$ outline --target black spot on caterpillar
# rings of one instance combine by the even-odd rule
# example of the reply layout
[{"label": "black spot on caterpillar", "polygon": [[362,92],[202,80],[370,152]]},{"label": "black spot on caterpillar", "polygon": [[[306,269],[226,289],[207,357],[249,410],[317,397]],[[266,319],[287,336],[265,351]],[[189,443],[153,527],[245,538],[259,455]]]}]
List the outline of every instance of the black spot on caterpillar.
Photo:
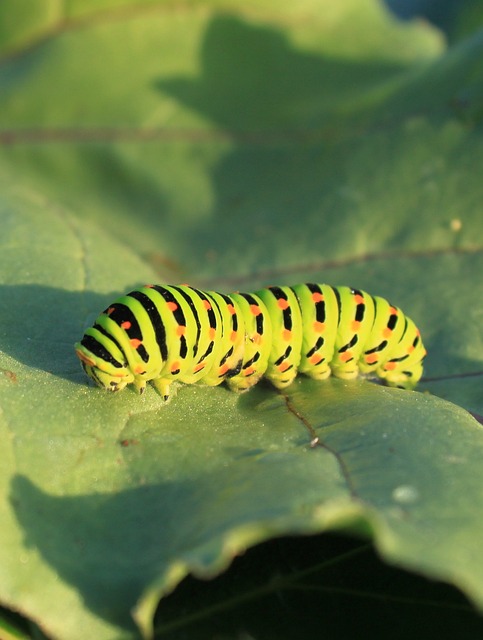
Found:
[{"label": "black spot on caterpillar", "polygon": [[202,291],[186,285],[148,285],[122,296],[103,311],[75,348],[86,374],[99,386],[110,391],[118,391],[132,383],[141,394],[150,381],[165,400],[169,399],[171,382],[177,381],[187,384],[202,383],[214,386],[224,382],[234,391],[246,391],[264,377],[280,390],[290,385],[299,372],[321,381],[331,375],[350,380],[360,374],[376,376],[392,387],[413,388],[422,375],[422,362],[426,354],[417,326],[402,311],[384,299],[350,287],[308,283],[291,286],[273,286],[251,293],[222,293]]}]

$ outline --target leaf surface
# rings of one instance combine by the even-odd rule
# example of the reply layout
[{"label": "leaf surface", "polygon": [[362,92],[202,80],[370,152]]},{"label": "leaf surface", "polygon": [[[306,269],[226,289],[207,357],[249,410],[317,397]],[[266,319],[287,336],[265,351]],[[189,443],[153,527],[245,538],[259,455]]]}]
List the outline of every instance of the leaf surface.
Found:
[{"label": "leaf surface", "polygon": [[[481,182],[475,168],[481,161],[481,36],[477,34],[445,51],[439,34],[426,25],[399,23],[376,2],[264,2],[151,3],[124,2],[68,3],[61,17],[47,4],[2,34],[0,133],[0,435],[4,444],[0,477],[0,600],[31,619],[53,638],[148,638],[159,598],[173,590],[184,576],[214,577],[248,547],[277,536],[340,530],[371,539],[385,561],[454,584],[481,608],[483,601],[481,426],[474,418],[482,415],[483,312]],[[251,290],[265,284],[311,281],[349,284],[392,299],[418,323],[429,353],[425,378],[417,393],[386,389],[366,381],[317,383],[301,378],[283,395],[263,384],[239,397],[222,388],[182,387],[168,406],[150,388],[143,398],[128,390],[114,397],[87,386],[72,349],[87,324],[120,293],[147,282],[186,282],[207,288]]]}]

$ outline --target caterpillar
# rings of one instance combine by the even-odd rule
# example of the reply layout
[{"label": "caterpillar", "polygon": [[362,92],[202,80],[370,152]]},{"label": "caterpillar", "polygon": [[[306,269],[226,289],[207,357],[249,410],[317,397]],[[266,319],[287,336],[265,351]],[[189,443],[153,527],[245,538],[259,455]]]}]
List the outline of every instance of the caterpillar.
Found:
[{"label": "caterpillar", "polygon": [[280,390],[291,384],[298,372],[321,381],[332,375],[345,379],[371,374],[391,386],[409,389],[414,387],[422,375],[422,362],[426,354],[419,331],[411,319],[385,299],[350,287],[308,283],[291,286],[272,286],[253,293],[223,293],[203,291],[187,285],[146,285],[119,298],[103,311],[75,348],[85,373],[99,386],[110,391],[119,391],[131,383],[141,394],[149,381],[165,400],[169,400],[171,383],[177,381],[188,384],[201,383],[214,386],[224,382],[234,391],[246,391],[264,377]]}]

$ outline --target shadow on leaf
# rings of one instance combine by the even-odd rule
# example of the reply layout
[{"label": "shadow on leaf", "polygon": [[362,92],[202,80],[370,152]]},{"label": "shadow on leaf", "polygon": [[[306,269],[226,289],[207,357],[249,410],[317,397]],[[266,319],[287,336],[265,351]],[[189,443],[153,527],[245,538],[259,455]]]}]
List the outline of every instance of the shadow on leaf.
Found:
[{"label": "shadow on leaf", "polygon": [[74,343],[81,338],[84,330],[106,306],[122,293],[118,291],[113,293],[101,294],[90,291],[71,291],[40,285],[0,285],[0,299],[2,303],[2,312],[0,316],[0,350],[25,365],[71,379],[73,374],[81,371],[74,351]]},{"label": "shadow on leaf", "polygon": [[[155,87],[215,124],[217,130],[226,131],[230,142],[230,149],[213,170],[212,179],[217,204],[207,217],[190,218],[190,225],[184,232],[186,245],[198,248],[195,255],[217,259],[217,247],[230,247],[234,255],[245,255],[247,262],[252,259],[257,270],[264,264],[272,265],[275,257],[284,258],[286,246],[280,236],[290,239],[290,245],[306,253],[308,239],[326,249],[326,257],[348,253],[348,239],[354,237],[354,216],[359,210],[364,193],[335,187],[344,183],[348,149],[341,140],[347,133],[347,112],[353,113],[358,105],[361,133],[364,129],[366,102],[372,105],[371,92],[405,68],[400,65],[379,60],[363,61],[326,56],[296,47],[281,31],[250,23],[228,15],[217,15],[207,27],[200,53],[201,72],[195,77],[162,77],[155,82]],[[250,246],[242,229],[250,229]]]},{"label": "shadow on leaf", "polygon": [[[43,560],[80,593],[87,606],[100,617],[127,628],[134,628],[130,613],[146,590],[155,583],[160,596],[172,589],[188,570],[202,577],[210,577],[226,568],[233,558],[248,546],[273,535],[288,532],[313,532],[314,526],[309,513],[321,501],[320,489],[307,487],[308,480],[302,474],[304,460],[287,467],[287,454],[268,453],[239,460],[229,468],[223,466],[199,477],[175,482],[158,482],[110,493],[95,493],[71,496],[47,494],[24,476],[16,475],[11,482],[10,501],[24,533],[24,545],[37,549]],[[300,499],[308,519],[299,518],[300,507],[293,506]],[[284,485],[287,476],[294,476]]]}]

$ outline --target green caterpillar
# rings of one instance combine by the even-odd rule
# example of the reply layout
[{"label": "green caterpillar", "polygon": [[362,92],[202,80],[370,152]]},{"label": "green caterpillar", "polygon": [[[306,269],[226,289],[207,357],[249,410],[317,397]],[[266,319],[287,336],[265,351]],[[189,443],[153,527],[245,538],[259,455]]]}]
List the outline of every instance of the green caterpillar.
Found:
[{"label": "green caterpillar", "polygon": [[350,380],[361,374],[378,376],[388,385],[404,388],[413,388],[422,375],[422,362],[426,353],[418,330],[413,321],[386,300],[349,287],[323,284],[300,284],[293,286],[274,286],[251,293],[230,293],[205,292],[186,285],[172,286],[149,285],[133,291],[118,299],[102,313],[75,346],[84,371],[99,387],[116,392],[132,383],[141,394],[150,381],[165,400],[169,400],[171,383],[176,380],[190,385],[198,382],[215,386],[225,381],[231,390],[244,391],[253,386],[264,376],[278,389],[291,385],[298,372],[321,381],[331,375]]}]

